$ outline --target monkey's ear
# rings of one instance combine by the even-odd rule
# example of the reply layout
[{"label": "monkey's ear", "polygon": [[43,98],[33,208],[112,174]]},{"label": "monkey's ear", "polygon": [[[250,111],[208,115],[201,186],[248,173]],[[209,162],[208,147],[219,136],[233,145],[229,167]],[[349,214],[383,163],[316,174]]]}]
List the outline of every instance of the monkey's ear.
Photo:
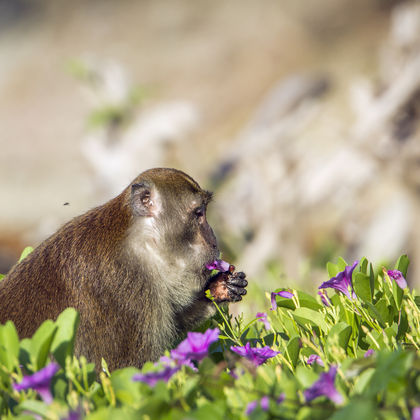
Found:
[{"label": "monkey's ear", "polygon": [[131,205],[133,212],[136,216],[140,216],[151,217],[156,215],[158,210],[157,193],[154,188],[149,185],[145,183],[136,183],[131,186]]}]

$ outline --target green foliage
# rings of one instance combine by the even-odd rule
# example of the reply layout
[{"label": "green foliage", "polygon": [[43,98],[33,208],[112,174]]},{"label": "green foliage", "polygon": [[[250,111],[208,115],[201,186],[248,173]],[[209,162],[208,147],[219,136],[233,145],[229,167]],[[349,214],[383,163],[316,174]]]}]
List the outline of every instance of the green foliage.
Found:
[{"label": "green foliage", "polygon": [[[132,380],[138,369],[130,367],[109,373],[105,360],[102,364],[102,372],[97,376],[93,366],[82,356],[79,360],[73,356],[74,340],[79,319],[76,310],[68,308],[54,321],[45,321],[31,338],[19,341],[15,326],[10,321],[0,327],[0,418],[29,418],[34,415],[49,419],[67,418],[70,413],[78,413],[86,419],[124,418],[173,419],[269,419],[273,418],[292,419],[410,419],[414,408],[420,405],[420,298],[414,291],[399,288],[387,274],[385,269],[375,272],[372,265],[364,257],[354,271],[352,279],[355,296],[350,299],[340,292],[328,288],[328,306],[305,292],[293,290],[293,299],[276,296],[277,310],[266,310],[268,325],[254,318],[245,323],[243,316],[233,317],[225,308],[217,306],[219,316],[205,325],[217,322],[220,330],[219,341],[211,346],[209,356],[197,364],[196,371],[184,365],[167,383],[159,380],[154,387]],[[60,366],[50,385],[54,399],[51,405],[42,400],[36,390],[16,391],[13,386],[21,381],[23,376],[38,371],[50,363],[53,358]],[[322,395],[309,401],[305,393],[334,366],[338,367],[334,385],[343,402],[337,403]],[[268,346],[281,353],[258,366],[231,351],[230,346],[243,346],[249,342],[252,348]],[[327,263],[329,277],[334,277],[349,264],[341,258],[337,264]],[[406,277],[408,257],[402,256],[394,266]],[[141,370],[143,374],[163,368],[148,362]],[[318,363],[308,364],[310,355],[319,355]],[[247,406],[253,402],[255,407],[246,414]]]}]

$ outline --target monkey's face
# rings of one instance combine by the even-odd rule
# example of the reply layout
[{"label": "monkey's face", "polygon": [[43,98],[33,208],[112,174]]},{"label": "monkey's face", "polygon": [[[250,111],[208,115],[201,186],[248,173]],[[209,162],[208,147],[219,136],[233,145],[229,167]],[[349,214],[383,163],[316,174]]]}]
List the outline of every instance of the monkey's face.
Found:
[{"label": "monkey's face", "polygon": [[220,256],[216,238],[212,229],[208,223],[206,215],[207,207],[211,199],[211,194],[201,189],[197,183],[182,172],[165,169],[156,169],[145,173],[148,177],[143,177],[144,181],[134,183],[131,188],[131,204],[136,224],[140,225],[138,232],[144,241],[142,245],[151,258],[165,275],[173,273],[181,274],[186,282],[195,282],[199,288],[204,285],[210,274],[205,265]]}]

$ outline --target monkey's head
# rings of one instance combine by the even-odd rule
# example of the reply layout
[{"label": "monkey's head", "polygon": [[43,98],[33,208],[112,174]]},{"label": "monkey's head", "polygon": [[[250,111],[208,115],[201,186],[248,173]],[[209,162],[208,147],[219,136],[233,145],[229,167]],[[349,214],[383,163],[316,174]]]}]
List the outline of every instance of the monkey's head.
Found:
[{"label": "monkey's head", "polygon": [[208,278],[210,273],[204,266],[220,256],[216,238],[212,229],[207,221],[206,214],[207,206],[211,199],[211,193],[202,189],[193,179],[184,173],[175,169],[157,168],[142,173],[135,179],[127,190],[133,221],[129,239],[133,250],[138,255],[146,256],[148,261],[152,261],[159,271],[166,274],[172,271],[182,272],[187,283],[189,277],[201,283],[196,286],[201,288]]}]

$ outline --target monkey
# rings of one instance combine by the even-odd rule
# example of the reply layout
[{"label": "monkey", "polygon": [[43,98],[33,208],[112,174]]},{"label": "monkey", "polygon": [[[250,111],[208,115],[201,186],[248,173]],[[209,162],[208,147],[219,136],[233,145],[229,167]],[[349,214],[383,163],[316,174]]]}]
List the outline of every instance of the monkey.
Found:
[{"label": "monkey", "polygon": [[38,246],[25,258],[14,266],[0,282],[0,324],[12,319],[21,338],[30,337],[44,320],[56,318],[67,307],[74,307],[81,314],[75,342],[75,356],[83,355],[100,370],[102,357],[106,361],[110,370],[131,366],[141,368],[146,361],[155,361],[190,329],[215,314],[215,306],[204,294],[209,288],[217,303],[238,302],[246,293],[247,281],[243,272],[236,272],[230,266],[230,271],[212,276],[206,265],[219,257],[220,253],[215,235],[206,218],[206,209],[213,196],[183,171],[167,168],[154,168],[141,173],[117,196],[104,204],[92,209],[68,222]]}]

